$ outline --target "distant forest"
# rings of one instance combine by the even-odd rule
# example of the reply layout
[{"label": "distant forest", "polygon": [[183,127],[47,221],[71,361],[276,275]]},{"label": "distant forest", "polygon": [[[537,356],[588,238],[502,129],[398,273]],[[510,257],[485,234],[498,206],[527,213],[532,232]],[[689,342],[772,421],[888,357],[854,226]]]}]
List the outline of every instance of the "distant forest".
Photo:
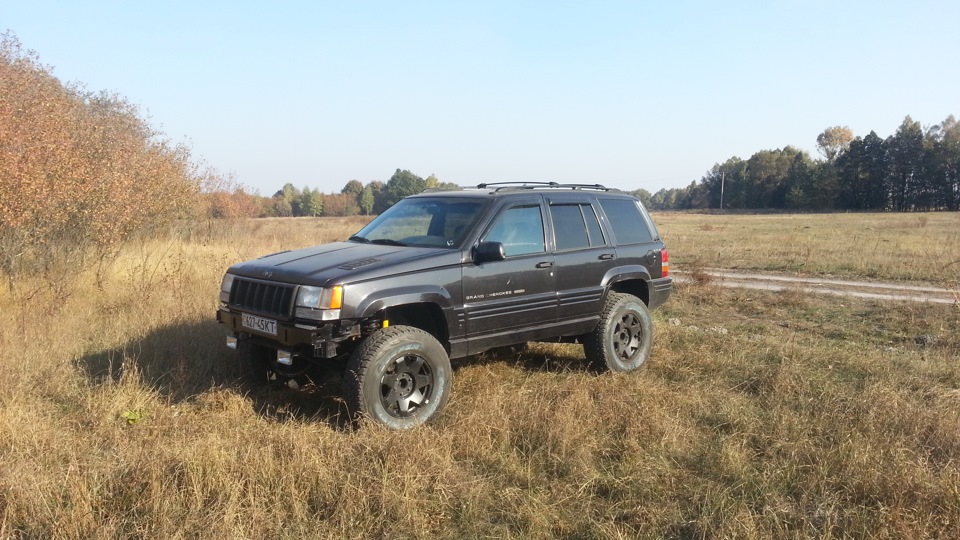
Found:
[{"label": "distant forest", "polygon": [[[925,128],[908,116],[893,135],[884,139],[872,131],[864,137],[855,137],[847,126],[828,127],[817,137],[818,159],[793,147],[755,152],[747,161],[735,156],[715,166],[700,179],[683,188],[663,189],[652,194],[643,188],[631,191],[653,210],[711,210],[880,211],[960,211],[960,123],[951,115],[941,123]],[[323,194],[305,187],[301,191],[289,183],[271,197],[259,197],[238,193],[211,206],[214,216],[293,216],[378,214],[401,198],[429,187],[456,187],[455,183],[441,182],[434,176],[423,179],[407,170],[398,169],[387,182],[373,181],[366,185],[356,180],[350,180],[338,194]],[[247,199],[247,205],[237,205],[238,197]]]},{"label": "distant forest", "polygon": [[[149,125],[137,106],[117,94],[87,91],[81,84],[62,84],[33,51],[25,51],[11,31],[0,36],[0,272],[28,249],[61,237],[70,246],[94,245],[103,250],[113,250],[131,234],[177,218],[230,218],[304,216],[341,216],[378,214],[403,197],[430,188],[456,187],[456,182],[442,181],[432,174],[425,179],[399,167],[387,181],[349,180],[337,194],[287,183],[273,195],[260,195],[228,175],[221,174],[192,155],[189,147],[175,143]],[[908,116],[893,135],[883,139],[874,132],[856,138],[848,127],[836,126],[825,129],[817,138],[818,158],[792,147],[757,152],[746,161],[736,156],[714,166],[705,176],[684,188],[664,189],[652,194],[642,188],[634,191],[651,209],[810,210],[901,211],[960,210],[960,124],[951,116],[939,124],[924,128]],[[604,178],[583,178],[584,183],[604,182]]]},{"label": "distant forest", "polygon": [[817,137],[817,145],[823,159],[813,159],[809,154],[789,146],[782,149],[759,151],[745,161],[737,156],[715,166],[702,178],[683,188],[663,189],[651,195],[643,189],[634,192],[652,209],[662,210],[679,209],[782,210],[911,211],[960,210],[960,123],[951,115],[941,123],[925,128],[908,116],[893,135],[884,139],[872,131],[864,137],[854,137],[849,128],[839,126],[828,128]]}]

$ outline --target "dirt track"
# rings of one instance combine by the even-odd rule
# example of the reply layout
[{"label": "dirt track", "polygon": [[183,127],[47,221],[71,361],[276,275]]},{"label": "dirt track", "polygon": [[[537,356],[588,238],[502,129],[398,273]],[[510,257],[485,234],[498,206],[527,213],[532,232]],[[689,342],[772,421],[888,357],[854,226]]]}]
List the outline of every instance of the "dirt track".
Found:
[{"label": "dirt track", "polygon": [[[743,288],[772,291],[781,291],[791,289],[811,293],[889,301],[904,301],[954,304],[958,302],[959,292],[939,287],[910,285],[893,282],[860,281],[791,276],[782,274],[743,272],[720,269],[706,269],[701,272],[710,276],[711,282],[726,287]],[[679,283],[694,281],[689,272],[673,270],[673,276]]]}]

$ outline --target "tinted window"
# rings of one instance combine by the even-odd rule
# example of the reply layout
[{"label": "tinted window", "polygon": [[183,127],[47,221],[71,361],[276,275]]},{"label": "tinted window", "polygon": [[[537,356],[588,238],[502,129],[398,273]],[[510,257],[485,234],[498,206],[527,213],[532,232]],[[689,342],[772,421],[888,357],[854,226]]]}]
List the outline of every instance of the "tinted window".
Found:
[{"label": "tinted window", "polygon": [[553,221],[556,245],[558,250],[562,250],[582,248],[589,246],[602,246],[606,243],[596,214],[592,206],[586,203],[579,203],[575,204],[551,204],[551,214]]},{"label": "tinted window", "polygon": [[505,255],[510,256],[545,252],[545,246],[541,210],[539,205],[510,207],[499,214],[483,239],[485,241],[494,241],[501,242],[504,246]]},{"label": "tinted window", "polygon": [[653,237],[642,216],[636,202],[624,199],[599,199],[600,204],[607,216],[613,229],[614,234],[619,244],[627,244],[651,242]]},{"label": "tinted window", "polygon": [[575,203],[565,205],[551,205],[551,214],[553,222],[555,238],[557,250],[566,250],[586,247],[590,244],[580,205]]},{"label": "tinted window", "polygon": [[580,206],[587,224],[590,237],[590,242],[592,246],[600,246],[606,244],[596,213],[591,205],[584,204]]}]

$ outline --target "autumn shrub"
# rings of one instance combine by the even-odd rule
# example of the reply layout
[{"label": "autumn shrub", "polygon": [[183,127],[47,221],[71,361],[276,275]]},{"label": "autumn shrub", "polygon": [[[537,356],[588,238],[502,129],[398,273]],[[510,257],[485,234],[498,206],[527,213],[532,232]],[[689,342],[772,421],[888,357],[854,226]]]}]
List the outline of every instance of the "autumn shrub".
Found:
[{"label": "autumn shrub", "polygon": [[28,273],[52,284],[62,284],[81,267],[112,257],[127,238],[196,212],[198,187],[196,171],[186,146],[173,144],[149,126],[136,106],[115,94],[90,92],[79,86],[62,84],[32,51],[24,51],[14,35],[7,33],[0,37],[0,220],[0,269],[14,290],[20,277]]},{"label": "autumn shrub", "polygon": [[265,214],[264,199],[258,195],[250,193],[246,187],[230,176],[224,176],[212,170],[208,170],[201,178],[200,184],[201,192],[203,215],[212,219],[235,219],[260,217]]}]

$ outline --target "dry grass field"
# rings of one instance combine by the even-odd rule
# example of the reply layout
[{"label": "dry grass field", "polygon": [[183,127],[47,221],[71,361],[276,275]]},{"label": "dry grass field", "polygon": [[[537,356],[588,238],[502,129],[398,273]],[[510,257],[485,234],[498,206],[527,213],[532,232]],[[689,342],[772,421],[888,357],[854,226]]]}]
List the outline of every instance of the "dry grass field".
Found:
[{"label": "dry grass field", "polygon": [[[959,538],[960,527],[960,309],[951,305],[898,304],[723,289],[705,281],[677,287],[671,302],[653,314],[658,333],[650,366],[626,377],[588,373],[579,346],[536,343],[524,352],[470,359],[456,363],[452,399],[437,423],[406,433],[347,424],[336,373],[328,373],[306,388],[244,392],[230,379],[231,352],[223,346],[224,331],[213,319],[220,276],[229,264],[266,253],[344,238],[362,226],[362,218],[265,220],[203,224],[130,246],[110,269],[100,290],[91,274],[56,293],[0,290],[0,539],[127,538]],[[956,278],[960,225],[958,214],[769,216],[662,214],[654,216],[671,249],[673,268],[717,266],[943,283]]]},{"label": "dry grass field", "polygon": [[672,260],[678,267],[691,266],[790,272],[808,275],[832,275],[838,277],[927,282],[939,285],[956,278],[960,271],[960,213],[880,214],[821,214],[753,215],[660,213],[653,216],[671,251]]}]

